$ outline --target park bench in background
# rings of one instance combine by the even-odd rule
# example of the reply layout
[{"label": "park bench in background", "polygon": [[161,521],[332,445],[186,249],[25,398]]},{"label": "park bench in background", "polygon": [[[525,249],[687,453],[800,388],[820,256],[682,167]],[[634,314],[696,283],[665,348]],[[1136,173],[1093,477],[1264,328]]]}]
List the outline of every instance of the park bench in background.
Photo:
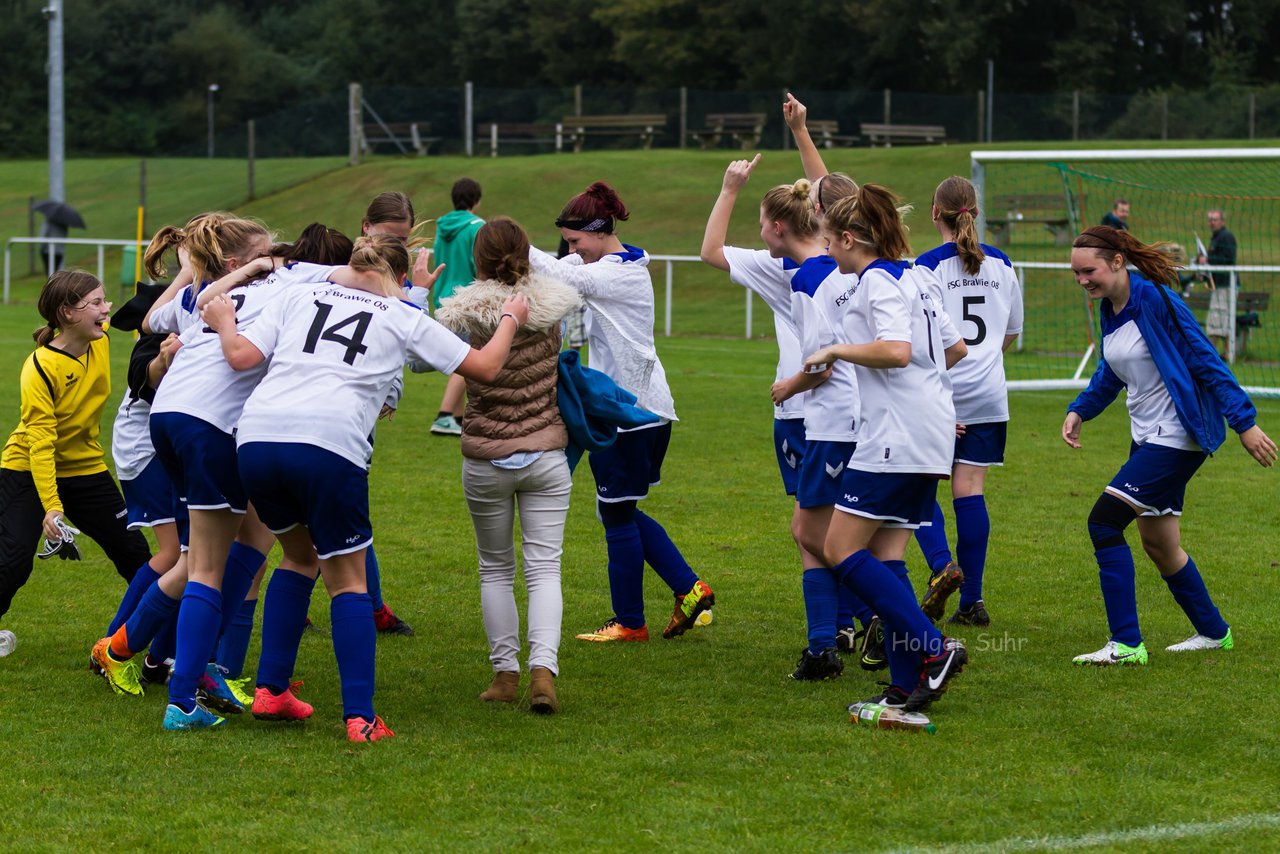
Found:
[{"label": "park bench in background", "polygon": [[574,152],[581,152],[585,139],[589,136],[636,136],[641,140],[643,149],[650,149],[657,134],[665,132],[667,118],[665,114],[566,116],[562,120],[563,133],[566,140],[572,143]]},{"label": "park bench in background", "polygon": [[1038,224],[1053,234],[1055,246],[1064,247],[1070,244],[1074,236],[1064,197],[1058,194],[1019,194],[998,196],[986,208],[987,241],[996,246],[1008,246],[1015,226],[1021,225]]},{"label": "park bench in background", "polygon": [[[1268,309],[1270,293],[1265,291],[1238,291],[1236,298],[1236,355],[1239,359],[1247,354],[1247,347],[1252,330],[1261,327],[1261,313]],[[1207,311],[1210,303],[1212,291],[1204,289],[1184,293],[1184,299],[1190,308],[1194,310]]]},{"label": "park bench in background", "polygon": [[851,146],[862,138],[856,135],[843,135],[839,134],[838,120],[806,120],[806,126],[815,145],[829,149],[838,145]]},{"label": "park bench in background", "polygon": [[880,145],[891,147],[895,144],[930,144],[947,142],[945,126],[915,125],[903,125],[876,123],[861,123],[860,134],[867,139],[870,145],[874,147]]},{"label": "park bench in background", "polygon": [[488,140],[491,156],[497,157],[500,144],[554,144],[557,151],[561,150],[562,142],[562,125],[550,123],[498,123],[486,122],[476,124],[476,140],[481,141]]},{"label": "park bench in background", "polygon": [[366,153],[370,153],[375,145],[394,145],[402,153],[407,153],[411,150],[422,156],[427,155],[433,143],[440,141],[441,137],[430,136],[431,124],[426,122],[404,122],[387,124],[369,123],[363,125],[362,148]]},{"label": "park bench in background", "polygon": [[724,136],[731,136],[742,150],[752,149],[758,146],[766,120],[766,113],[726,113],[724,114],[708,114],[705,118],[706,128],[689,132],[704,150],[717,147]]}]

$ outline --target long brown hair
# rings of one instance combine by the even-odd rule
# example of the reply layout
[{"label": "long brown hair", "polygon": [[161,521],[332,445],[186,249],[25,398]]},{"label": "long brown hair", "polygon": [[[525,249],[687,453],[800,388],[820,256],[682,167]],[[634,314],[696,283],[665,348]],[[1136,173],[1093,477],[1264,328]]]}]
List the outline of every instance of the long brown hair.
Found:
[{"label": "long brown hair", "polygon": [[824,221],[829,230],[837,234],[847,231],[853,235],[855,241],[866,246],[878,257],[890,260],[898,260],[910,255],[907,227],[903,221],[903,215],[911,209],[886,187],[875,184],[865,184],[853,194],[836,201],[824,212]]},{"label": "long brown hair", "polygon": [[273,245],[270,251],[271,255],[291,261],[300,261],[331,266],[346,264],[352,256],[353,244],[350,238],[338,230],[319,223],[313,223],[305,227],[294,242]]},{"label": "long brown hair", "polygon": [[396,191],[387,191],[376,196],[368,207],[363,222],[365,226],[388,222],[397,222],[408,221],[411,227],[415,224],[415,213],[411,200],[405,193]]},{"label": "long brown hair", "polygon": [[978,238],[976,219],[978,208],[976,190],[970,181],[960,176],[951,176],[940,183],[934,193],[933,203],[943,224],[954,234],[954,240],[964,271],[972,276],[978,272],[985,257]]},{"label": "long brown hair", "polygon": [[1073,248],[1092,248],[1100,258],[1113,258],[1119,254],[1125,263],[1131,264],[1150,282],[1177,285],[1177,266],[1168,251],[1173,244],[1167,242],[1146,244],[1133,237],[1128,231],[1100,225],[1085,230],[1073,241]]},{"label": "long brown hair", "polygon": [[73,270],[61,270],[53,274],[42,288],[38,298],[37,308],[41,316],[46,320],[46,325],[33,330],[32,337],[36,344],[42,347],[55,338],[62,325],[61,308],[78,306],[90,293],[103,286],[101,281],[91,274],[83,271]]},{"label": "long brown hair", "polygon": [[473,253],[478,279],[494,279],[508,286],[514,286],[522,279],[528,276],[531,268],[529,260],[529,239],[524,229],[514,220],[502,215],[489,221],[476,232]]}]

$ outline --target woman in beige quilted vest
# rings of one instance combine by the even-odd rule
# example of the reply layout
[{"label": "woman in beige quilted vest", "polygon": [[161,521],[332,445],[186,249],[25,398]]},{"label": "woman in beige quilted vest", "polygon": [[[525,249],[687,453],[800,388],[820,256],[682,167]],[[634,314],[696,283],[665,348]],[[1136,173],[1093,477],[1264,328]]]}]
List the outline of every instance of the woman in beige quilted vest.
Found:
[{"label": "woman in beige quilted vest", "polygon": [[467,380],[468,401],[462,422],[463,486],[476,534],[483,616],[494,674],[491,686],[479,696],[485,701],[514,702],[519,692],[519,618],[514,593],[516,566],[513,521],[519,512],[525,577],[528,594],[528,631],[531,711],[548,714],[559,710],[554,685],[562,618],[560,567],[564,530],[572,485],[564,451],[569,439],[556,400],[562,320],[580,306],[576,290],[551,277],[531,273],[528,236],[517,222],[505,217],[490,221],[477,232],[474,251],[478,280],[443,301],[435,317],[448,328],[469,334],[473,346],[484,346],[502,319],[502,304],[515,290],[529,298],[529,318],[517,334],[504,368],[492,383]]}]

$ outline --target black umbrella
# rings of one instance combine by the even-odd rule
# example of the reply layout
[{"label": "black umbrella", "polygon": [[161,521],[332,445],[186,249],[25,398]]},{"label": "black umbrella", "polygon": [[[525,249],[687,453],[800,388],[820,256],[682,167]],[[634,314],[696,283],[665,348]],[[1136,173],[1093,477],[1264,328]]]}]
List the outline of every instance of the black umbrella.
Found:
[{"label": "black umbrella", "polygon": [[49,199],[36,203],[32,209],[43,214],[49,223],[62,225],[66,227],[83,228],[87,227],[79,212],[65,203],[54,199]]}]

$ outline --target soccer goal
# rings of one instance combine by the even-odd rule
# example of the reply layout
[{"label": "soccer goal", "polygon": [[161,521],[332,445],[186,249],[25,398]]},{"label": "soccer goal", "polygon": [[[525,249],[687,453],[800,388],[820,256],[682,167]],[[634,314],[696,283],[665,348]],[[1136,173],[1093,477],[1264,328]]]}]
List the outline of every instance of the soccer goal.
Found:
[{"label": "soccer goal", "polygon": [[[1122,200],[1128,208],[1127,228],[1142,241],[1170,241],[1175,259],[1184,266],[1180,276],[1180,292],[1203,324],[1208,309],[1210,276],[1236,284],[1229,289],[1236,332],[1220,341],[1241,384],[1254,396],[1280,397],[1280,303],[1271,313],[1270,299],[1280,285],[1280,148],[1186,149],[972,151],[972,175],[979,197],[979,226],[984,241],[1005,251],[1013,261],[1023,285],[1026,320],[1022,337],[1005,357],[1010,388],[1072,388],[1084,386],[1096,365],[1098,326],[1097,314],[1069,273],[1070,244],[1080,230],[1099,223]],[[1207,215],[1220,210],[1239,250],[1233,266],[1198,265],[1195,257],[1213,241]]]}]

